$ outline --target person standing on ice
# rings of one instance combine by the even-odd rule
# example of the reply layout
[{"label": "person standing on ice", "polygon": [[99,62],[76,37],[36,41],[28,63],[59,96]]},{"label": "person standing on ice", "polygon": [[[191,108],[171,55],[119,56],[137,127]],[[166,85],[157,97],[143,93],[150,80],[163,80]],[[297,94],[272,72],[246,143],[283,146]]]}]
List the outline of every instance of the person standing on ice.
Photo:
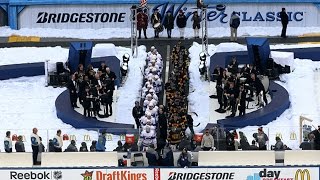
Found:
[{"label": "person standing on ice", "polygon": [[33,131],[31,135],[31,139],[32,151],[33,161],[33,165],[39,165],[39,163],[37,161],[39,151],[40,143],[41,143],[40,138],[37,133],[38,133],[38,129],[37,128],[33,128]]},{"label": "person standing on ice", "polygon": [[233,11],[231,15],[230,22],[229,21],[230,25],[230,30],[231,32],[230,41],[237,41],[237,28],[239,27],[240,23],[240,19],[239,17],[235,11]]},{"label": "person standing on ice", "polygon": [[194,11],[193,14],[194,14],[192,18],[193,24],[194,34],[194,38],[199,38],[199,34],[200,24],[201,21],[200,16],[199,16],[197,11]]},{"label": "person standing on ice", "polygon": [[180,39],[184,39],[184,35],[186,24],[187,19],[182,10],[179,10],[179,14],[176,19],[176,23],[179,29],[180,35]]},{"label": "person standing on ice", "polygon": [[136,125],[138,129],[141,125],[139,120],[143,115],[143,109],[140,105],[139,101],[135,101],[135,105],[132,110],[132,116],[134,117],[136,124]]},{"label": "person standing on ice", "polygon": [[283,38],[287,38],[286,33],[287,27],[289,20],[288,16],[286,12],[286,9],[284,8],[283,7],[281,13],[280,11],[280,15],[282,26],[282,30],[281,37]]}]

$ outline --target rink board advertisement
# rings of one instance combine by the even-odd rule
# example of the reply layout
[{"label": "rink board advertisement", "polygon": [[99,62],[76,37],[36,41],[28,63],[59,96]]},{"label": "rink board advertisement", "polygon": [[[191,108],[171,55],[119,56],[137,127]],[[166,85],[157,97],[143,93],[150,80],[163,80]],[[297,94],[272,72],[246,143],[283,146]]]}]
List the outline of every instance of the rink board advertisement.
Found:
[{"label": "rink board advertisement", "polygon": [[[130,17],[131,13],[130,9],[131,5],[127,4],[116,4],[112,5],[41,5],[27,6],[18,16],[18,28],[46,28],[69,29],[90,28],[94,29],[105,28],[130,28]],[[216,8],[216,4],[210,4],[207,12],[208,26],[209,28],[220,27],[228,27],[231,13],[234,11],[239,14],[241,21],[241,26],[262,26],[266,27],[275,26],[281,26],[279,15],[282,7],[286,7],[289,18],[289,26],[300,27],[313,27],[320,26],[320,9],[315,5],[311,3],[245,3],[239,4],[224,4],[222,7]],[[192,12],[195,11],[195,4],[188,4],[186,0],[182,3],[178,4],[165,3],[149,5],[149,18],[154,8],[158,8],[161,15],[164,16],[167,11],[172,11],[174,16],[176,17],[179,10],[183,10],[188,19],[187,27],[192,27],[191,16],[192,18]],[[151,26],[149,23],[149,29]]]},{"label": "rink board advertisement", "polygon": [[41,180],[45,179],[54,180],[129,180],[312,180],[319,179],[319,167],[287,167],[277,168],[270,167],[262,168],[250,167],[246,168],[242,167],[232,167],[228,168],[152,168],[112,169],[89,169],[58,169],[24,169],[4,170],[0,169],[0,174],[1,178],[6,180],[19,179],[30,179]]}]

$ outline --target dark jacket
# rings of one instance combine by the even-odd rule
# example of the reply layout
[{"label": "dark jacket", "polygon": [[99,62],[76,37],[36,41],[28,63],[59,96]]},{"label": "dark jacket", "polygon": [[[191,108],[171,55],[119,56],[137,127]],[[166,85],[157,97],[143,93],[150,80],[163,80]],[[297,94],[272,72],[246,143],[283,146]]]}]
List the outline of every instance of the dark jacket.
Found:
[{"label": "dark jacket", "polygon": [[161,160],[161,165],[164,166],[174,166],[174,161],[173,152],[169,147],[165,147],[163,150],[163,156]]},{"label": "dark jacket", "polygon": [[25,147],[23,142],[21,141],[17,141],[15,144],[16,153],[17,152],[25,152]]},{"label": "dark jacket", "polygon": [[73,144],[70,144],[67,148],[66,150],[65,148],[65,152],[78,152],[78,151],[77,147]]},{"label": "dark jacket", "polygon": [[137,28],[138,30],[142,29],[146,29],[148,25],[148,17],[145,13],[141,12],[140,11],[137,15]]},{"label": "dark jacket", "polygon": [[312,150],[312,147],[310,142],[306,141],[305,141],[301,143],[299,147],[300,148],[303,150]]},{"label": "dark jacket", "polygon": [[[111,80],[109,85],[111,90],[114,90],[115,89],[114,85],[115,86],[114,80],[115,81],[117,77],[113,71],[108,72],[110,73],[106,73],[106,80],[110,79]],[[107,88],[109,89],[108,86]]]},{"label": "dark jacket", "polygon": [[79,150],[81,152],[88,152],[87,144],[84,142],[83,143],[82,141],[81,146]]},{"label": "dark jacket", "polygon": [[146,158],[147,156],[149,166],[156,166],[158,165],[158,161],[159,157],[158,154],[153,148],[149,148],[146,152]]},{"label": "dark jacket", "polygon": [[132,110],[132,116],[136,119],[138,119],[142,117],[143,115],[143,108],[140,106],[136,107],[135,105]]},{"label": "dark jacket", "polygon": [[156,13],[156,14],[153,13],[151,17],[151,23],[153,26],[158,23],[161,23],[162,18],[160,13]]},{"label": "dark jacket", "polygon": [[287,13],[285,11],[281,11],[283,12],[280,12],[281,23],[285,25],[288,24],[289,20]]},{"label": "dark jacket", "polygon": [[186,27],[186,23],[187,19],[185,15],[178,15],[176,19],[176,23],[179,28],[185,28]]},{"label": "dark jacket", "polygon": [[197,29],[196,28],[200,29],[200,24],[201,20],[200,16],[196,16],[194,14],[192,18],[193,24],[193,29]]},{"label": "dark jacket", "polygon": [[178,160],[178,166],[183,167],[183,168],[186,167],[190,167],[191,165],[191,156],[188,154],[190,153],[188,153],[184,155],[182,154],[184,153],[181,153]]},{"label": "dark jacket", "polygon": [[230,27],[234,28],[238,28],[240,24],[240,19],[238,15],[234,13],[234,15],[233,13],[230,19]]},{"label": "dark jacket", "polygon": [[167,13],[164,18],[163,25],[165,28],[171,30],[169,29],[174,29],[174,18],[171,12],[170,14],[168,13]]}]

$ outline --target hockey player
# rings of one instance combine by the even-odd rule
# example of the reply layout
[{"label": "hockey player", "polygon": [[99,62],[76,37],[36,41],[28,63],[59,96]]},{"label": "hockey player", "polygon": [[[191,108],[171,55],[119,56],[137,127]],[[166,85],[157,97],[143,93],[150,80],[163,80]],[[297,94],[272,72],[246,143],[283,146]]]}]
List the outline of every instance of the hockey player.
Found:
[{"label": "hockey player", "polygon": [[139,141],[138,143],[144,152],[152,143],[156,148],[157,144],[156,135],[155,131],[151,131],[151,129],[148,125],[146,128],[146,129],[141,132]]},{"label": "hockey player", "polygon": [[155,46],[151,46],[150,50],[147,54],[147,58],[149,58],[151,56],[153,51],[155,50]]},{"label": "hockey player", "polygon": [[155,90],[154,89],[150,89],[149,92],[149,93],[152,97],[152,98],[158,102],[158,97],[155,93]]},{"label": "hockey player", "polygon": [[[149,90],[154,88],[153,87],[152,85],[148,85],[147,88],[148,89],[143,89],[142,92],[142,99],[145,99],[147,94],[149,94]],[[149,82],[149,84],[150,84],[150,83]]]},{"label": "hockey player", "polygon": [[154,87],[155,91],[155,93],[159,94],[158,93],[162,90],[162,81],[157,74],[156,76],[155,74],[154,79],[155,89]]},{"label": "hockey player", "polygon": [[151,124],[155,124],[156,122],[154,118],[152,116],[150,112],[146,112],[145,115],[146,116],[143,116],[140,120],[140,122],[142,126],[146,126],[148,121],[152,122],[151,123]]},{"label": "hockey player", "polygon": [[152,131],[156,131],[156,124],[154,118],[150,118],[152,119],[147,119],[146,124],[142,126],[142,130],[146,130],[146,127],[150,127],[151,132]]},{"label": "hockey player", "polygon": [[152,117],[156,119],[156,123],[157,122],[158,114],[158,106],[154,105],[154,103],[150,102],[148,105],[147,110],[146,108],[146,113],[149,112],[150,113]]},{"label": "hockey player", "polygon": [[157,104],[157,101],[153,99],[151,94],[148,94],[146,97],[146,101],[145,99],[143,106],[145,112],[146,110],[148,105],[150,104],[154,105],[152,104]]}]

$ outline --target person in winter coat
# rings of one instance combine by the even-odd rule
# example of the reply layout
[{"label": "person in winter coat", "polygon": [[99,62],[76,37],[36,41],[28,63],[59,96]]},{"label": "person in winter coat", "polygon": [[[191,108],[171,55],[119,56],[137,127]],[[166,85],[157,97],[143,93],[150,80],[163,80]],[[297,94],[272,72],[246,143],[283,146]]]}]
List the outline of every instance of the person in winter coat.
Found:
[{"label": "person in winter coat", "polygon": [[79,152],[88,152],[88,150],[86,142],[82,142],[81,144],[81,148],[80,146]]},{"label": "person in winter coat", "polygon": [[11,132],[9,131],[6,132],[6,137],[4,139],[4,146],[5,152],[10,153],[12,152],[12,147]]},{"label": "person in winter coat", "polygon": [[237,41],[237,28],[239,27],[240,23],[240,19],[236,12],[234,10],[233,12],[230,19],[230,27],[231,33],[230,40],[233,41]]},{"label": "person in winter coat", "polygon": [[275,143],[274,150],[278,151],[276,150],[284,150],[284,145],[280,138],[281,137],[277,137],[275,138],[276,142],[276,145]]},{"label": "person in winter coat", "polygon": [[139,101],[137,101],[136,100],[135,105],[132,110],[132,116],[134,117],[136,124],[136,125],[138,129],[141,125],[139,120],[143,115],[143,109],[140,105]]},{"label": "person in winter coat", "polygon": [[146,40],[147,38],[146,31],[148,24],[148,18],[147,14],[142,11],[143,10],[139,8],[138,10],[137,17],[137,29],[139,33],[138,39],[141,39],[141,30],[143,30],[144,36]]},{"label": "person in winter coat", "polygon": [[124,150],[124,146],[123,146],[121,141],[119,140],[117,143],[118,146],[112,151],[122,152],[126,152]]},{"label": "person in winter coat", "polygon": [[176,19],[176,23],[179,29],[180,35],[180,39],[183,39],[184,37],[184,35],[186,24],[187,19],[182,10],[181,11],[180,9],[179,14]]},{"label": "person in winter coat", "polygon": [[311,144],[308,139],[309,138],[304,138],[304,141],[300,144],[299,148],[301,148],[303,150],[312,150]]},{"label": "person in winter coat", "polygon": [[98,140],[98,141],[96,145],[96,151],[99,152],[104,152],[106,148],[105,146],[106,142],[106,133],[104,130],[99,137]]},{"label": "person in winter coat", "polygon": [[96,152],[96,147],[97,141],[95,140],[93,140],[91,145],[90,148],[90,152]]},{"label": "person in winter coat", "polygon": [[71,140],[71,142],[67,148],[66,150],[65,148],[65,152],[78,152],[78,149],[77,149],[75,140]]},{"label": "person in winter coat", "polygon": [[256,142],[257,142],[259,146],[259,150],[267,150],[267,145],[266,147],[267,141],[269,141],[268,137],[264,132],[261,126],[259,129],[258,127],[258,133],[254,133],[253,136],[254,137]]},{"label": "person in winter coat", "polygon": [[310,140],[314,145],[314,150],[320,150],[320,126],[317,127],[319,128],[315,130],[310,133]]},{"label": "person in winter coat", "polygon": [[286,38],[287,37],[286,34],[287,27],[289,20],[288,16],[286,12],[286,9],[284,8],[283,7],[281,13],[280,11],[280,15],[282,26],[282,31],[281,36],[282,38]]},{"label": "person in winter coat", "polygon": [[155,150],[155,146],[152,144],[151,144],[146,152],[146,158],[147,156],[149,166],[157,166],[158,164],[159,155],[158,154]]},{"label": "person in winter coat", "polygon": [[162,154],[161,165],[164,166],[169,167],[167,166],[171,167],[169,166],[174,166],[174,159],[173,152],[171,148],[169,143],[167,143],[162,152]]},{"label": "person in winter coat", "polygon": [[48,151],[51,152],[55,152],[54,144],[52,139],[49,139],[48,147]]},{"label": "person in winter coat", "polygon": [[187,151],[186,149],[183,149],[180,155],[177,163],[178,165],[179,166],[183,168],[186,167],[190,167],[192,162],[191,161],[191,156]]},{"label": "person in winter coat", "polygon": [[199,16],[197,11],[194,11],[193,14],[192,21],[193,21],[194,37],[195,38],[199,38],[199,34],[200,24],[201,21],[200,16]]},{"label": "person in winter coat", "polygon": [[165,114],[163,109],[159,109],[158,120],[159,127],[160,133],[160,138],[166,140],[167,138],[167,128],[168,124],[167,119],[167,115]]},{"label": "person in winter coat", "polygon": [[163,23],[164,27],[168,30],[167,31],[168,38],[171,38],[171,33],[173,28],[174,30],[174,18],[171,11],[168,11],[165,16],[164,19]]},{"label": "person in winter coat", "polygon": [[22,136],[18,136],[18,140],[15,144],[16,153],[17,152],[25,152],[25,147],[23,141]]}]

